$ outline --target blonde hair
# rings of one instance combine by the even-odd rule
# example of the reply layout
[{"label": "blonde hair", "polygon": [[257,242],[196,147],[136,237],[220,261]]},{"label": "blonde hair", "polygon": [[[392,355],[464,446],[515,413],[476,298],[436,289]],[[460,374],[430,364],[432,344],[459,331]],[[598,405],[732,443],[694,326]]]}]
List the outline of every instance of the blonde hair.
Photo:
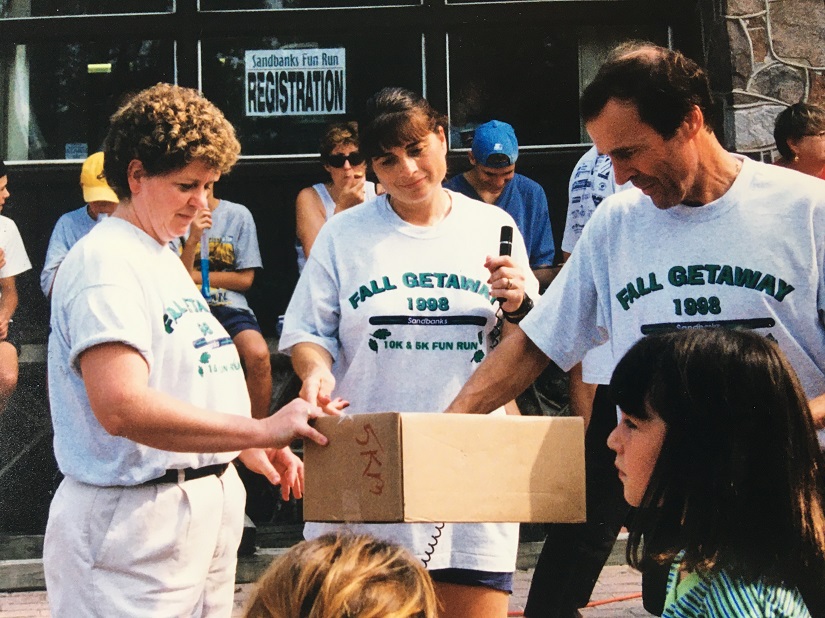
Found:
[{"label": "blonde hair", "polygon": [[313,540],[301,542],[272,564],[258,581],[244,613],[246,618],[433,618],[437,617],[436,600],[432,582],[422,564],[405,549],[395,544],[366,535],[338,533],[324,535]]}]

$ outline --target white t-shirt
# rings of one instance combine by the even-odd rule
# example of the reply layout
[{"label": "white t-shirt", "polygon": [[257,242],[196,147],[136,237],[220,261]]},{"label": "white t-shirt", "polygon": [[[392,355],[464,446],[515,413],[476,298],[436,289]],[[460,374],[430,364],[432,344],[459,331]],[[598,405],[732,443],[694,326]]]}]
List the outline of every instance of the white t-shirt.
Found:
[{"label": "white t-shirt", "polygon": [[[610,155],[600,155],[594,145],[579,159],[570,178],[568,188],[568,208],[562,246],[562,250],[568,253],[572,253],[585,225],[601,202],[607,197],[615,192],[634,187],[630,182],[616,186]],[[614,364],[609,345],[604,344],[588,351],[582,360],[582,378],[585,383],[598,384],[600,377],[605,375],[606,371],[611,371]]]},{"label": "white t-shirt", "polygon": [[0,215],[0,246],[4,250],[5,254],[6,263],[0,271],[0,279],[16,276],[30,269],[31,265],[21,237],[18,229],[14,221],[4,216]]},{"label": "white t-shirt", "polygon": [[[321,200],[325,213],[325,221],[329,221],[335,213],[336,204],[329,191],[325,183],[318,183],[312,186]],[[295,245],[297,256],[298,270],[299,274],[302,272],[307,260],[303,246],[298,238],[296,238]],[[376,184],[370,181],[364,181],[364,187],[365,195],[364,202],[368,202],[375,198],[376,194]]]},{"label": "white t-shirt", "polygon": [[[336,215],[322,228],[288,308],[280,343],[282,351],[288,352],[298,342],[313,342],[328,350],[335,360],[336,394],[352,402],[348,413],[393,411],[438,413],[444,410],[488,352],[489,335],[494,326],[497,303],[490,296],[486,282],[490,275],[484,265],[486,256],[497,254],[502,225],[514,226],[513,255],[528,279],[528,294],[537,297],[538,284],[530,270],[525,244],[511,217],[501,209],[449,191],[453,206],[447,217],[435,226],[423,227],[406,223],[392,210],[385,195]],[[515,565],[518,530],[517,524],[446,524],[429,564],[430,569],[450,567],[502,572],[511,571]],[[348,527],[400,542],[421,558],[437,529],[431,524],[373,524]],[[339,527],[333,524],[309,523],[304,531],[308,539]]]},{"label": "white t-shirt", "polygon": [[48,372],[55,453],[61,472],[75,480],[99,486],[133,485],[158,477],[171,468],[197,467],[231,461],[238,453],[197,454],[167,452],[107,433],[93,414],[78,365],[79,354],[95,345],[117,341],[131,346],[147,361],[150,387],[193,405],[232,415],[250,416],[250,404],[240,360],[230,337],[214,317],[177,255],[131,224],[119,218],[109,218],[99,224],[70,251],[56,275],[52,297],[51,330],[48,349]]},{"label": "white t-shirt", "polygon": [[[819,179],[741,157],[743,167],[730,189],[719,199],[699,208],[681,205],[661,211],[637,188],[608,197],[593,215],[568,263],[521,325],[528,337],[564,370],[568,370],[592,347],[609,339],[615,363],[642,335],[685,328],[726,326],[752,329],[777,341],[796,371],[809,398],[825,393],[825,330],[821,317],[825,307],[825,187]],[[599,383],[608,383],[613,367],[600,377]]]}]

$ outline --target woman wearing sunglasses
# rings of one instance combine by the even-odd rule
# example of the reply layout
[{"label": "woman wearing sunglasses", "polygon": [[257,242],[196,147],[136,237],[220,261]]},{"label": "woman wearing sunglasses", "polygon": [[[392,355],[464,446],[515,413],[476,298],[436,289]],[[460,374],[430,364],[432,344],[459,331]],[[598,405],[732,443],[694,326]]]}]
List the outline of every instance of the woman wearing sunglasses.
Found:
[{"label": "woman wearing sunglasses", "polygon": [[380,192],[374,183],[365,180],[366,168],[365,158],[359,151],[359,145],[357,123],[351,121],[344,123],[335,123],[328,127],[320,143],[321,160],[331,179],[324,183],[319,183],[304,189],[299,193],[296,202],[296,249],[298,256],[298,269],[302,271],[318,233],[325,222],[334,215],[360,203],[371,200]]}]

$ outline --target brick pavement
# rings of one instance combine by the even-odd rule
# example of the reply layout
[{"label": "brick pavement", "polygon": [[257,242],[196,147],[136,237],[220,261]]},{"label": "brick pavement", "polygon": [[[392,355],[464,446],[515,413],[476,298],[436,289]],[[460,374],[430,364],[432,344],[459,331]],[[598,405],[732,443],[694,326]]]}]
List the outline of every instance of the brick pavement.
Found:
[{"label": "brick pavement", "polygon": [[[625,565],[620,566],[609,566],[604,569],[594,591],[591,603],[639,593],[641,589],[641,576]],[[0,618],[46,618],[50,616],[46,594],[43,590],[33,592],[0,593]],[[609,603],[582,610],[583,618],[623,618],[650,615],[642,609],[641,599],[637,599]],[[510,615],[519,616],[523,609],[532,575],[532,569],[516,571],[514,592],[510,605]],[[234,618],[240,618],[243,607],[251,588],[251,584],[243,584],[236,587]]]}]

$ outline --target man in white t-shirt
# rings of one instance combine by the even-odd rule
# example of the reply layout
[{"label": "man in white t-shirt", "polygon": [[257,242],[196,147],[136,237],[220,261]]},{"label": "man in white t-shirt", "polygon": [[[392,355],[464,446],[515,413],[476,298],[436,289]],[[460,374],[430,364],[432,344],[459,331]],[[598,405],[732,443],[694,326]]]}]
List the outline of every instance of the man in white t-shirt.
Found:
[{"label": "man in white t-shirt", "polygon": [[[632,182],[635,188],[607,197],[593,214],[566,266],[518,328],[482,363],[447,410],[458,413],[484,413],[507,401],[526,387],[551,359],[567,371],[595,346],[609,341],[614,364],[641,336],[687,328],[750,328],[777,342],[796,371],[810,402],[814,422],[825,438],[825,283],[825,186],[821,180],[731,154],[722,147],[708,124],[712,103],[708,78],[699,66],[676,51],[638,42],[615,49],[580,98],[585,125],[599,152],[610,155],[617,183]],[[609,478],[607,471],[587,469],[588,527],[603,531],[592,538],[591,552],[605,559],[629,506],[620,502],[601,508],[599,503],[612,500],[612,493],[591,482],[593,478]],[[551,586],[561,591],[582,581],[595,582],[602,567],[596,560],[584,561],[581,554],[569,558],[563,580],[553,580]],[[586,438],[587,446],[605,440],[612,428],[609,422],[596,424],[596,416],[616,422],[615,413],[597,414],[597,408],[612,409],[609,394],[600,386]],[[643,586],[647,611],[662,613],[665,580],[645,572]],[[573,617],[588,602],[589,594],[569,595],[553,615]],[[644,541],[654,551],[669,541],[659,534]],[[613,367],[605,365],[595,382],[608,384]],[[552,615],[527,605],[525,616]],[[594,513],[601,513],[603,521],[594,521]]]},{"label": "man in white t-shirt", "polygon": [[[16,388],[18,376],[18,348],[13,336],[12,325],[12,317],[18,305],[18,297],[15,279],[17,275],[30,269],[31,265],[17,227],[13,221],[4,216],[0,216],[0,414],[4,411],[12,394]],[[9,195],[7,170],[4,162],[0,160],[0,213]]]}]

